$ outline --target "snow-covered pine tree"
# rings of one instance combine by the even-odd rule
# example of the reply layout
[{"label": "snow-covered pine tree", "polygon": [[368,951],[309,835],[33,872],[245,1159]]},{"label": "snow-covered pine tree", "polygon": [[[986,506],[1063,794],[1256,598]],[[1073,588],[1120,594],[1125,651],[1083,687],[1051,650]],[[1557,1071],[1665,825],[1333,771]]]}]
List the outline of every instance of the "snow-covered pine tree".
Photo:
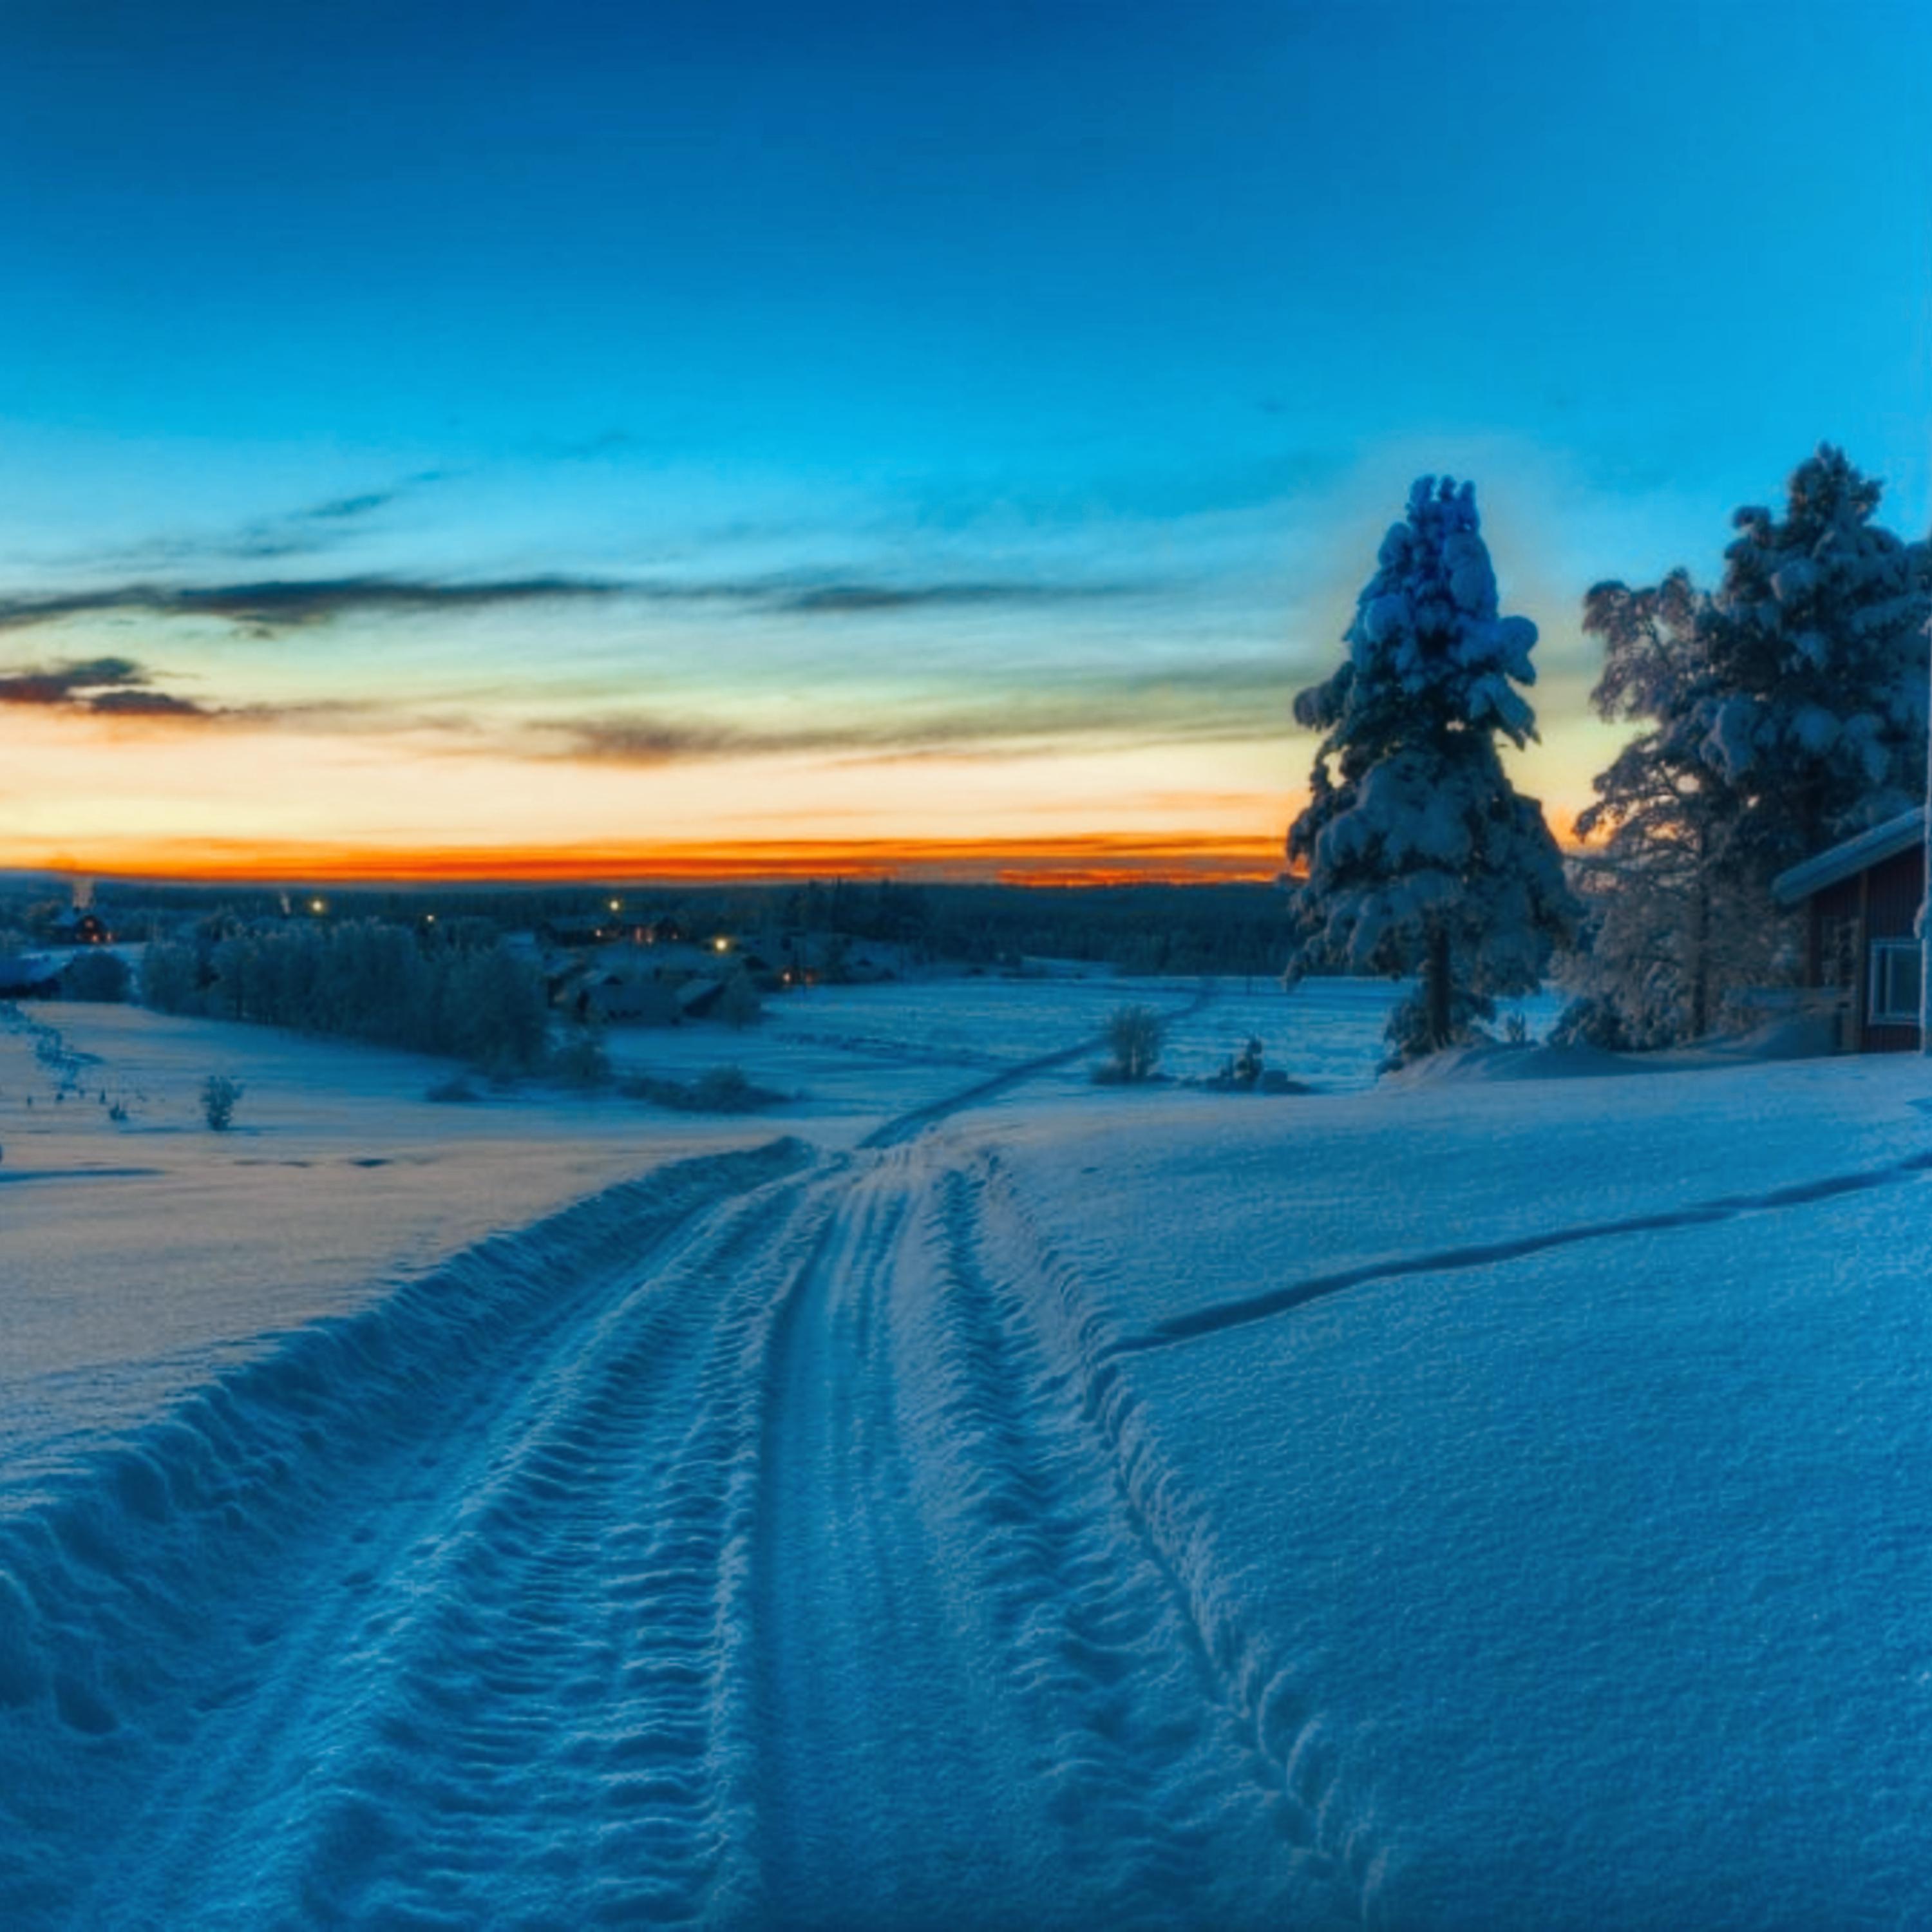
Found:
[{"label": "snow-covered pine tree", "polygon": [[1927,555],[1872,521],[1882,486],[1853,469],[1840,450],[1824,444],[1790,477],[1784,519],[1759,506],[1739,509],[1706,640],[1709,684],[1696,709],[1705,764],[1735,794],[1730,859],[1762,880],[1834,842],[1897,815],[1925,797],[1928,724]]},{"label": "snow-covered pine tree", "polygon": [[1441,1048],[1493,1012],[1492,997],[1533,991],[1555,944],[1570,932],[1576,909],[1538,802],[1516,794],[1500,764],[1498,734],[1520,747],[1535,735],[1532,710],[1515,687],[1532,682],[1535,626],[1524,617],[1502,616],[1471,484],[1424,477],[1412,489],[1406,519],[1390,527],[1345,639],[1349,655],[1332,677],[1296,696],[1297,722],[1324,734],[1313,764],[1311,801],[1289,830],[1288,853],[1307,873],[1292,896],[1288,984],[1318,968],[1420,976],[1418,991],[1391,1015],[1387,1034],[1396,1063]]},{"label": "snow-covered pine tree", "polygon": [[1922,799],[1926,783],[1928,554],[1870,522],[1880,492],[1835,449],[1824,446],[1790,478],[1784,520],[1757,507],[1738,511],[1722,586],[1714,597],[1697,591],[1682,569],[1648,590],[1600,583],[1586,596],[1584,629],[1604,639],[1605,665],[1592,702],[1605,719],[1646,725],[1594,782],[1598,801],[1578,818],[1580,834],[1606,833],[1586,875],[1596,928],[1582,982],[1631,1045],[1656,1045],[1707,1031],[1726,988],[1762,980],[1773,972],[1778,929],[1768,888],[1776,872]]}]

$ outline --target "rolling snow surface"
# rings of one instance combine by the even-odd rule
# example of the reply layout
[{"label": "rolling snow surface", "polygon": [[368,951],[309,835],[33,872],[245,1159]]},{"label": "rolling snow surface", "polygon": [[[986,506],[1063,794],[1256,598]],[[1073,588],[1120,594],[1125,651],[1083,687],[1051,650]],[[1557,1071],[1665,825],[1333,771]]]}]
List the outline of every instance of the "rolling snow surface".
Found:
[{"label": "rolling snow surface", "polygon": [[[1,1074],[0,1279],[7,1462],[0,1478],[0,1923],[10,1927],[1894,1926],[1932,1922],[1932,1068],[1915,1059],[1741,1066],[1631,1078],[1454,1082],[1286,1097],[1091,1087],[1083,1042],[1120,992],[987,986],[830,1000],[734,1047],[754,1078],[817,1064],[829,1086],[764,1121],[696,1122],[616,1102],[424,1102],[424,1064],[147,1016],[40,1007],[97,1097],[46,1102],[44,1036],[16,1030]],[[1158,988],[1184,1051],[1216,1064],[1245,1036],[1242,989]],[[192,1086],[218,1050],[244,1081],[248,1142],[191,1127]],[[98,1094],[123,1075],[152,1111],[109,1125]],[[710,1043],[626,1042],[668,1068]]]}]

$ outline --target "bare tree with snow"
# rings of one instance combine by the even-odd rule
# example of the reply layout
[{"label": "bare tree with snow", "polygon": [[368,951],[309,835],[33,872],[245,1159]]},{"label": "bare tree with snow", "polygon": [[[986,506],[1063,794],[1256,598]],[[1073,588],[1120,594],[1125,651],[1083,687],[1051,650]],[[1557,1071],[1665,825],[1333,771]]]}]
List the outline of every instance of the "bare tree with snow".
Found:
[{"label": "bare tree with snow", "polygon": [[1576,908],[1539,804],[1516,793],[1500,763],[1498,736],[1520,748],[1535,736],[1533,712],[1516,687],[1532,683],[1535,626],[1525,617],[1500,616],[1494,574],[1480,526],[1472,485],[1425,476],[1412,488],[1405,520],[1390,527],[1345,639],[1349,655],[1332,677],[1296,696],[1297,722],[1324,734],[1314,761],[1310,802],[1289,830],[1288,853],[1306,872],[1292,896],[1288,984],[1316,969],[1420,976],[1418,992],[1392,1014],[1387,1034],[1397,1062],[1441,1048],[1493,1012],[1492,998],[1533,990],[1555,945],[1572,931]]},{"label": "bare tree with snow", "polygon": [[1723,986],[1762,975],[1774,943],[1760,894],[1739,884],[1730,850],[1739,801],[1707,754],[1706,711],[1713,684],[1710,646],[1717,620],[1709,598],[1679,568],[1655,587],[1635,590],[1616,581],[1595,585],[1586,597],[1583,631],[1604,640],[1605,662],[1592,703],[1606,721],[1643,725],[1594,784],[1598,798],[1576,818],[1576,832],[1598,842],[1580,863],[1589,941],[1585,958],[1567,976],[1585,998],[1583,1030],[1604,1045],[1652,1048],[1706,1032]]}]

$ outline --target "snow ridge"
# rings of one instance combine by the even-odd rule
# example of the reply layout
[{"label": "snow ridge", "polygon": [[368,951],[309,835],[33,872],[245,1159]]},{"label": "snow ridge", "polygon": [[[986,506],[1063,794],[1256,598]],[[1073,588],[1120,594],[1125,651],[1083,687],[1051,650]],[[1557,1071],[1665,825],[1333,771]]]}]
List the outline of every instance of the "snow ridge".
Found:
[{"label": "snow ridge", "polygon": [[996,1152],[980,1156],[983,1226],[989,1260],[1008,1280],[1028,1283],[1024,1305],[1042,1313],[1042,1341],[1076,1398],[1086,1427],[1103,1444],[1131,1533],[1163,1577],[1183,1616],[1186,1644],[1266,1797],[1288,1858],[1289,1888],[1272,1922],[1327,1926],[1370,1919],[1378,1855],[1366,1805],[1346,1802],[1340,1772],[1345,1740],[1331,1718],[1312,1706],[1300,1666],[1280,1657],[1242,1616],[1240,1578],[1220,1556],[1214,1527],[1194,1493],[1168,1464],[1152,1418],[1119,1359],[1123,1352],[1112,1324],[1097,1312],[1077,1265],[1054,1248]]}]

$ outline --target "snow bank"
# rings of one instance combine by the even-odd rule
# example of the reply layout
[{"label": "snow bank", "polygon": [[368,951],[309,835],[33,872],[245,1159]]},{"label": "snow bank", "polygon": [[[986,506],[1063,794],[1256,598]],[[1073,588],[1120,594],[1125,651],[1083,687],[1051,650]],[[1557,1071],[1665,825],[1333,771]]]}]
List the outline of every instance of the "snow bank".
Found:
[{"label": "snow bank", "polygon": [[1932,1911],[1921,1822],[1932,1800],[1931,1330],[1923,1282],[1932,1241],[1931,1069],[1844,1061],[1658,1080],[1481,1084],[1136,1120],[1018,1136],[1000,1148],[1018,1207],[1086,1311],[1069,1344],[1144,1506],[1164,1532],[1284,1782],[1369,1923],[1409,1925],[1921,1923]]}]

